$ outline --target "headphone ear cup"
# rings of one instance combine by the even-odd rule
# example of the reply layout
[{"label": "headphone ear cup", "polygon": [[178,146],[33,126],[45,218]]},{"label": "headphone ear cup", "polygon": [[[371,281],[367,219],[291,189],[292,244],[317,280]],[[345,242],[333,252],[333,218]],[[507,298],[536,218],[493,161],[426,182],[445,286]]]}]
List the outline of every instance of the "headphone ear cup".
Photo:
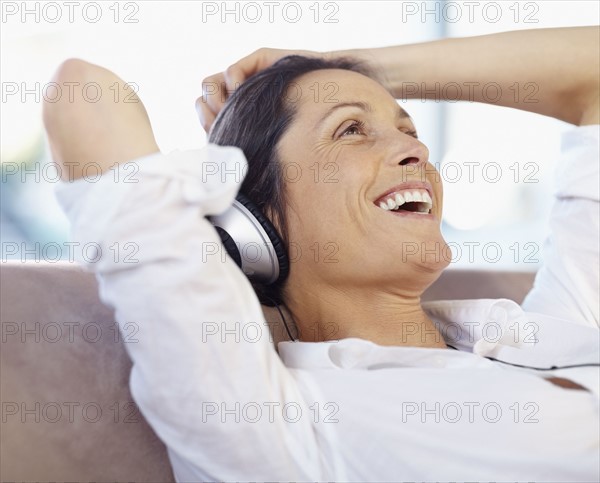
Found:
[{"label": "headphone ear cup", "polygon": [[208,217],[219,235],[224,247],[230,256],[251,281],[268,286],[279,284],[285,280],[289,273],[289,260],[285,246],[277,231],[270,221],[255,204],[239,192],[231,207],[222,214]]},{"label": "headphone ear cup", "polygon": [[284,243],[276,229],[270,221],[253,202],[242,193],[238,193],[236,198],[254,217],[263,229],[267,235],[275,253],[277,259],[279,274],[276,280],[275,280],[268,285],[278,284],[284,281],[287,277],[289,273],[289,258]]}]

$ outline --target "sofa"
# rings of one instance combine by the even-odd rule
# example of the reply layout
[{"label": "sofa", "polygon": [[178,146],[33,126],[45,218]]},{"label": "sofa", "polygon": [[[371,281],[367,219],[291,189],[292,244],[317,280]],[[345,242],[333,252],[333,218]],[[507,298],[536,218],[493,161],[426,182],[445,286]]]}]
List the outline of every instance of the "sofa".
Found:
[{"label": "sofa", "polygon": [[[0,447],[0,481],[112,481],[167,482],[174,481],[165,446],[157,437],[133,402],[127,385],[131,364],[125,348],[128,335],[119,333],[112,310],[102,304],[97,295],[97,283],[94,275],[75,264],[64,262],[52,263],[7,261],[0,264],[0,316],[2,327],[2,340],[0,354],[0,390],[2,406],[2,419]],[[509,298],[520,303],[533,284],[534,273],[470,271],[448,269],[425,294],[424,299]],[[275,343],[285,337],[276,309],[264,307],[265,317],[272,329]]]}]

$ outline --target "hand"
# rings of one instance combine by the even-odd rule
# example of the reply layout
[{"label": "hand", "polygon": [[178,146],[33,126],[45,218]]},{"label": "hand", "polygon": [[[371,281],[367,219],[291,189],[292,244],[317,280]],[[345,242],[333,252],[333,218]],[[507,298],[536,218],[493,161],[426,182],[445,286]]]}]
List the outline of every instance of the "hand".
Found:
[{"label": "hand", "polygon": [[329,54],[303,50],[290,50],[262,48],[231,65],[223,72],[215,74],[204,79],[202,85],[202,96],[196,100],[196,109],[203,128],[208,133],[214,121],[230,94],[242,83],[253,75],[270,66],[283,57],[290,55],[300,55],[308,57],[325,57]]}]

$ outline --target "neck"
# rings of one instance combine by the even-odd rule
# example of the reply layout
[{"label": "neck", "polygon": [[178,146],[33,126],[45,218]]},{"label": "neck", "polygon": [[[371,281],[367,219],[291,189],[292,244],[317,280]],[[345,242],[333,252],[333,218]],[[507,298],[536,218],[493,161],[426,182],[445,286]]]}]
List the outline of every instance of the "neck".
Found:
[{"label": "neck", "polygon": [[338,289],[328,286],[310,290],[299,290],[289,298],[286,304],[294,319],[299,331],[298,337],[301,341],[312,342],[350,338],[361,338],[385,346],[399,346],[437,348],[448,348],[441,334],[421,307],[420,294],[401,294],[384,291],[357,289]]}]

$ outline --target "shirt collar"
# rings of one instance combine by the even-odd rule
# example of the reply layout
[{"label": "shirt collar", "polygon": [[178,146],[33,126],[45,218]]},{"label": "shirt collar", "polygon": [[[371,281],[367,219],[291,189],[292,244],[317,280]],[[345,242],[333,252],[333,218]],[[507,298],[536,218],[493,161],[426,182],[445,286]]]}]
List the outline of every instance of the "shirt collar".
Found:
[{"label": "shirt collar", "polygon": [[290,368],[303,369],[338,369],[371,370],[390,368],[407,368],[411,367],[430,368],[439,368],[458,367],[469,365],[489,366],[491,362],[487,360],[466,352],[448,349],[393,346],[382,346],[367,340],[356,338],[345,339],[323,342],[299,342],[283,341],[278,344],[279,355],[286,366]]},{"label": "shirt collar", "polygon": [[446,343],[459,350],[395,346],[381,346],[365,339],[352,338],[323,342],[280,342],[278,346],[279,353],[285,365],[291,368],[314,369],[364,369],[369,370],[393,367],[424,367],[439,368],[466,365],[489,366],[492,362],[484,357],[489,357],[506,362],[540,368],[573,364],[598,363],[600,359],[600,346],[597,329],[541,314],[524,312],[518,304],[508,299],[478,299],[474,300],[440,301],[424,303],[423,307],[440,332]]}]

